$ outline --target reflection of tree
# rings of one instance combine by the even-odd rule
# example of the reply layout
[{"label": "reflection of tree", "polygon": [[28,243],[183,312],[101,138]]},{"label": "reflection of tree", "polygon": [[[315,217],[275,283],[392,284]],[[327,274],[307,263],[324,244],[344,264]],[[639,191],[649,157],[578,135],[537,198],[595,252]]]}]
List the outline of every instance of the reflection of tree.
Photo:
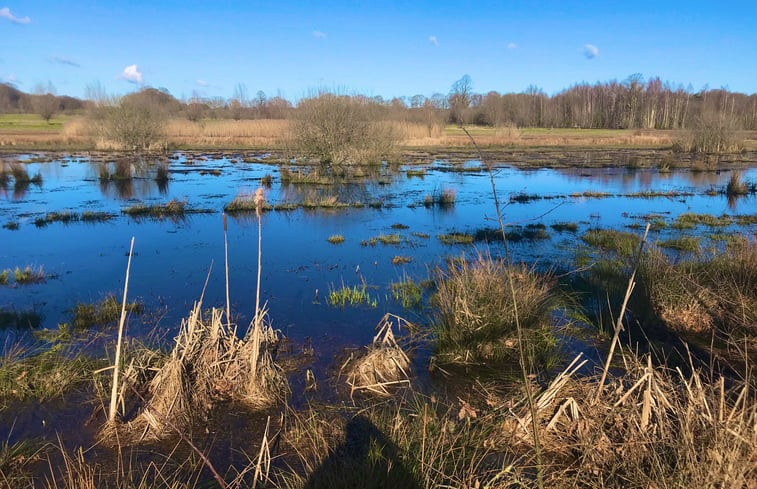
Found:
[{"label": "reflection of tree", "polygon": [[398,449],[370,420],[360,414],[347,423],[344,443],[336,448],[310,476],[305,486],[306,489],[331,488],[419,488],[420,485],[411,472],[406,469]]},{"label": "reflection of tree", "polygon": [[157,192],[164,194],[168,192],[169,185],[168,170],[166,165],[153,166],[148,164],[143,160],[120,159],[114,162],[101,162],[93,164],[93,170],[98,176],[99,185],[103,196],[122,199],[145,198]]}]

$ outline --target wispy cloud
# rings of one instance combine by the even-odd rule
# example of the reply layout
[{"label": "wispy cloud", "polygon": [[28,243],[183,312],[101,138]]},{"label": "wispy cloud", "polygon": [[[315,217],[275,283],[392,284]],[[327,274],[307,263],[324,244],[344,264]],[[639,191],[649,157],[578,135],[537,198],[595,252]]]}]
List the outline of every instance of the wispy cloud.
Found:
[{"label": "wispy cloud", "polygon": [[80,67],[81,65],[77,62],[71,59],[64,56],[53,56],[49,58],[49,61],[52,62],[73,67]]},{"label": "wispy cloud", "polygon": [[593,59],[599,56],[599,51],[598,47],[592,44],[591,44],[586,43],[583,47],[582,54],[588,59]]},{"label": "wispy cloud", "polygon": [[514,42],[509,42],[507,45],[507,49],[510,50],[514,50],[518,48],[518,45]]},{"label": "wispy cloud", "polygon": [[435,46],[439,46],[439,42],[437,37],[433,35],[431,36],[429,36],[428,40],[431,44]]},{"label": "wispy cloud", "polygon": [[197,85],[201,87],[209,87],[210,85],[210,83],[206,81],[201,79],[197,79],[196,82]]},{"label": "wispy cloud", "polygon": [[325,39],[327,38],[327,34],[326,33],[321,31],[316,30],[312,32],[312,36],[318,39]]},{"label": "wispy cloud", "polygon": [[132,83],[138,84],[142,84],[143,79],[143,75],[136,64],[126,66],[121,74],[120,78]]},{"label": "wispy cloud", "polygon": [[4,18],[16,24],[29,24],[31,21],[30,17],[26,16],[27,17],[17,17],[11,13],[10,8],[6,7],[2,7],[0,10],[0,18]]}]

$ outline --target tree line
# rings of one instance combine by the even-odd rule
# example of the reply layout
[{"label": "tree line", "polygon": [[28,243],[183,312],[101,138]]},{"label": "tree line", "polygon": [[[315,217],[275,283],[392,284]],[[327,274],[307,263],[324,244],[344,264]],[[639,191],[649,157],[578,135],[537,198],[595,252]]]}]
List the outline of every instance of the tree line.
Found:
[{"label": "tree line", "polygon": [[[371,116],[382,119],[423,123],[431,126],[445,123],[550,128],[645,129],[692,129],[703,119],[719,119],[735,129],[757,130],[757,94],[744,94],[723,89],[704,89],[697,91],[679,85],[675,86],[656,77],[646,80],[638,74],[621,81],[577,84],[551,96],[534,85],[519,93],[475,93],[472,79],[466,75],[452,84],[450,92],[387,99],[379,96],[338,95],[372,107]],[[146,88],[123,97],[143,105],[148,105],[172,117],[185,117],[192,121],[210,118],[231,119],[296,119],[298,111],[311,100],[327,94],[319,91],[294,104],[280,96],[268,97],[262,90],[250,97],[244,84],[237,84],[230,99],[194,97],[180,101],[164,89]],[[0,84],[0,113],[37,112],[47,119],[57,112],[79,112],[93,107],[118,104],[118,99],[105,97],[101,88],[89,89],[87,100],[56,96],[53,90],[39,90],[34,94],[26,94],[8,85]]]}]

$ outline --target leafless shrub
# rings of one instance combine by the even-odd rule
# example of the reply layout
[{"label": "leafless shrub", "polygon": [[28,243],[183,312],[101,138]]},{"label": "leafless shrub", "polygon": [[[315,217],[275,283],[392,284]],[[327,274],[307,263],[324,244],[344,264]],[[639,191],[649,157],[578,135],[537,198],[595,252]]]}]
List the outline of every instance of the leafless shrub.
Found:
[{"label": "leafless shrub", "polygon": [[362,98],[342,96],[331,94],[322,95],[301,101],[297,109],[297,119],[294,125],[294,143],[300,152],[316,158],[325,163],[344,164],[361,164],[378,163],[394,154],[398,136],[392,125],[381,121],[377,109],[372,102]]}]

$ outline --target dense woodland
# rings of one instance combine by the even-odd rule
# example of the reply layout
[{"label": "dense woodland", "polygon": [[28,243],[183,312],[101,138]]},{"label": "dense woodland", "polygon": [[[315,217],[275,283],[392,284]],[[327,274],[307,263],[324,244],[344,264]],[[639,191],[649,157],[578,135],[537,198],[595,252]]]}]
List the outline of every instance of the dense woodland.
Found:
[{"label": "dense woodland", "polygon": [[[565,127],[619,129],[635,128],[646,129],[676,129],[691,128],[704,118],[716,118],[725,121],[735,129],[757,130],[757,94],[746,95],[722,89],[693,91],[652,78],[645,80],[639,75],[634,75],[621,82],[614,81],[592,84],[582,83],[550,96],[533,85],[524,92],[500,94],[494,91],[484,94],[474,92],[472,80],[467,75],[453,84],[448,94],[418,95],[388,99],[379,97],[350,96],[376,108],[371,113],[380,118],[436,124],[447,122],[496,126],[513,125],[521,127],[561,128]],[[194,97],[181,102],[163,89],[145,88],[124,97],[132,101],[158,108],[168,115],[196,120],[205,118],[240,119],[273,119],[296,118],[298,106],[281,97],[269,97],[261,91],[249,97],[246,86],[236,85],[231,99]],[[37,90],[35,94],[27,94],[9,85],[0,84],[0,113],[37,113],[48,119],[58,113],[77,113],[97,105],[107,104],[115,100],[105,96],[99,88],[91,91],[90,101],[66,96],[55,96],[53,87]]]}]

